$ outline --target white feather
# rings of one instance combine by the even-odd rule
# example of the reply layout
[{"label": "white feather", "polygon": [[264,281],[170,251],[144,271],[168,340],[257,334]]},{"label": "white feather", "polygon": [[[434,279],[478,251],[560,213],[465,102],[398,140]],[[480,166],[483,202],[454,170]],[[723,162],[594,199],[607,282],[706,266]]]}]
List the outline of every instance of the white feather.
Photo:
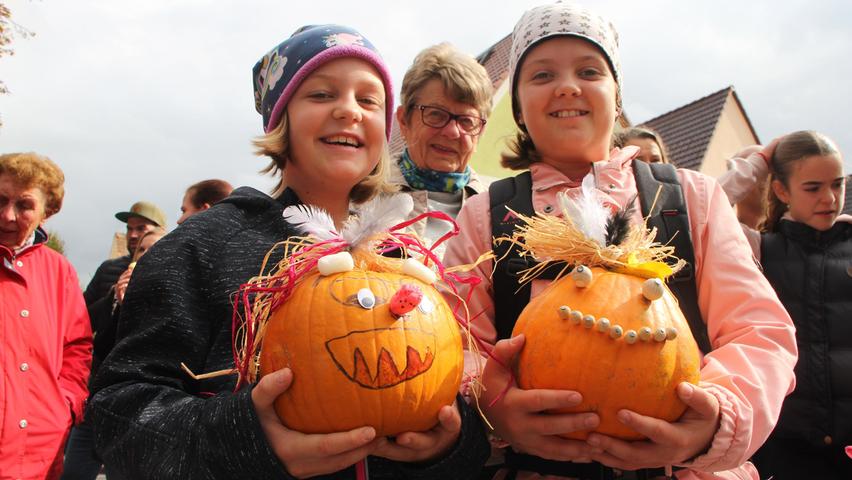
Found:
[{"label": "white feather", "polygon": [[293,205],[284,209],[283,216],[287,222],[301,229],[305,234],[314,236],[317,240],[322,241],[330,240],[341,237],[336,230],[333,220],[329,214],[321,208],[309,205]]},{"label": "white feather", "polygon": [[357,215],[346,222],[341,235],[351,246],[355,246],[365,239],[378,232],[385,231],[406,219],[413,208],[413,201],[410,195],[403,194],[395,195],[380,195],[360,208]]},{"label": "white feather", "polygon": [[596,189],[594,176],[591,171],[583,180],[579,195],[575,198],[571,198],[563,192],[558,195],[558,200],[564,215],[570,218],[578,229],[587,237],[595,241],[601,246],[605,246],[606,224],[611,212],[602,202]]}]

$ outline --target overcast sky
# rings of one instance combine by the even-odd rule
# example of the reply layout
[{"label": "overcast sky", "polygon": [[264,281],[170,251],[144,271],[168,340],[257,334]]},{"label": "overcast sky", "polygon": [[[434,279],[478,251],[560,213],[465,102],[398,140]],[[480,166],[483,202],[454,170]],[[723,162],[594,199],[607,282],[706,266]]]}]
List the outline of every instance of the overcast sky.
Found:
[{"label": "overcast sky", "polygon": [[[266,52],[303,24],[342,23],[356,27],[377,46],[391,67],[396,90],[413,57],[421,48],[446,40],[471,54],[477,55],[510,32],[523,11],[541,1],[498,2],[491,0],[348,1],[112,0],[108,1],[6,0],[16,22],[37,34],[33,38],[14,40],[15,56],[0,59],[0,76],[12,93],[0,98],[0,152],[35,151],[52,157],[65,171],[67,193],[63,210],[46,224],[65,238],[67,253],[85,284],[107,255],[113,233],[125,227],[112,216],[141,198],[159,203],[174,228],[185,188],[196,181],[215,177],[269,191],[274,182],[257,174],[267,161],[251,154],[250,139],[261,132],[261,118],[254,110],[251,67]],[[846,1],[588,1],[584,4],[611,18],[620,32],[625,111],[636,124],[733,84],[761,140],[799,129],[818,129],[836,140],[843,152],[852,149],[850,82],[852,78],[852,2]],[[845,160],[847,174],[852,171],[850,157]]]}]

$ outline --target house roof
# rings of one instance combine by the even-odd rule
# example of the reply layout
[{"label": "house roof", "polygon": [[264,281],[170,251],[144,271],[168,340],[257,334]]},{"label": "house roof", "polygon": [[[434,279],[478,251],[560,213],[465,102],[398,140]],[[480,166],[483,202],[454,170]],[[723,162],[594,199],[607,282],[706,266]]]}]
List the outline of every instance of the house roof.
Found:
[{"label": "house roof", "polygon": [[758,138],[750,121],[733,87],[729,86],[723,89],[647,121],[642,124],[655,130],[661,135],[671,160],[677,167],[699,170],[729,95],[732,95],[744,117],[754,137]]}]

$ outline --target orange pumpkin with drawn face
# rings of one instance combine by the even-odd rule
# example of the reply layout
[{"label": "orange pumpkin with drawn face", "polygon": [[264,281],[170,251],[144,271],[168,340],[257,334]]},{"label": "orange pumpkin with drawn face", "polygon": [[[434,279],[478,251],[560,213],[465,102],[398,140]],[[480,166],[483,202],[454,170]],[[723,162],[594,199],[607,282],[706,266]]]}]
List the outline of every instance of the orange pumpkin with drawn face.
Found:
[{"label": "orange pumpkin with drawn face", "polygon": [[[439,408],[453,403],[460,384],[463,367],[461,338],[458,325],[449,306],[435,288],[413,277],[397,273],[382,273],[358,269],[326,276],[314,274],[305,278],[286,301],[273,313],[267,325],[260,357],[261,375],[286,367],[293,369],[293,385],[274,402],[276,411],[286,427],[305,433],[326,433],[344,431],[367,425],[375,427],[378,436],[389,436],[408,431],[426,431],[437,425]],[[415,309],[402,316],[393,315],[389,302],[404,285],[415,285],[423,294]]]}]

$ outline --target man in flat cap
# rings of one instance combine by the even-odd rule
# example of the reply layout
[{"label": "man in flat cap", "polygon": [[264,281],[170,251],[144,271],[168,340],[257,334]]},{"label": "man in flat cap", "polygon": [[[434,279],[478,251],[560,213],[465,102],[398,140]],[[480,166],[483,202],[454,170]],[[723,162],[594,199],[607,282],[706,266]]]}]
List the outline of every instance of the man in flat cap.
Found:
[{"label": "man in flat cap", "polygon": [[[141,238],[150,231],[163,230],[167,224],[166,217],[162,210],[151,202],[140,201],[133,204],[129,210],[116,213],[115,217],[126,224],[126,243],[128,254],[120,257],[104,261],[99,267],[85,290],[84,295],[92,325],[92,330],[98,339],[98,332],[109,330],[114,319],[113,314],[115,307],[115,286],[121,274],[127,270],[134,252]],[[84,419],[83,423],[73,428],[66,448],[63,478],[96,478],[101,467],[101,462],[97,457],[94,450],[94,433],[89,423]],[[99,352],[96,343],[91,373],[93,378],[105,354]]]}]

